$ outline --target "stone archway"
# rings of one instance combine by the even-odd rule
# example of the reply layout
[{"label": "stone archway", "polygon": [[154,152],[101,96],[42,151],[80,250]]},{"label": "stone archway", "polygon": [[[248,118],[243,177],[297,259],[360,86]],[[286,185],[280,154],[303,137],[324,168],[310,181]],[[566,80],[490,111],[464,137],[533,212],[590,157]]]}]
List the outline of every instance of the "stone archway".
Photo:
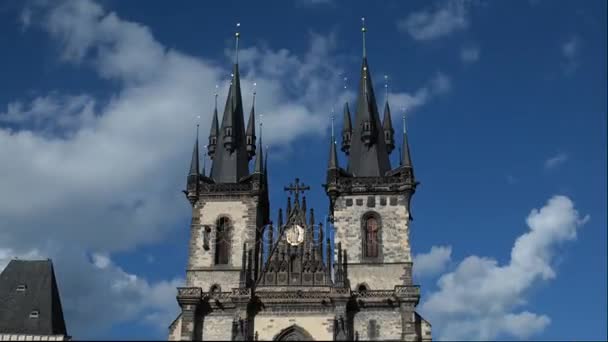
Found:
[{"label": "stone archway", "polygon": [[312,337],[307,331],[300,327],[295,324],[286,328],[279,333],[275,336],[274,341],[315,341]]}]

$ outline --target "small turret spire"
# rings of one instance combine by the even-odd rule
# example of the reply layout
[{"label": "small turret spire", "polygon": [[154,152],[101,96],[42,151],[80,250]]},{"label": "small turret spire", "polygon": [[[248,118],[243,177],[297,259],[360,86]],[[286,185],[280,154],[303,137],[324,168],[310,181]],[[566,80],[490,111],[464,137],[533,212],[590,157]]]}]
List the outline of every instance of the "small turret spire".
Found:
[{"label": "small turret spire", "polygon": [[259,141],[259,145],[258,149],[259,149],[258,155],[257,155],[254,169],[254,173],[257,173],[262,174],[265,172],[264,165],[263,149],[262,140],[262,124],[261,119],[259,125],[260,136]]},{"label": "small turret spire", "polygon": [[255,128],[255,112],[256,84],[254,81],[253,86],[253,97],[251,110],[249,118],[246,132],[247,150],[249,159],[252,159],[256,152],[255,139],[256,141]]},{"label": "small turret spire", "polygon": [[388,98],[389,94],[388,89],[388,75],[384,75],[385,83],[385,103],[383,123],[384,137],[385,143],[387,150],[388,155],[393,151],[395,146],[394,141],[394,130],[392,124],[392,120]]},{"label": "small turret spire", "polygon": [[338,162],[336,148],[336,144],[334,128],[334,123],[335,117],[334,110],[332,107],[331,118],[331,129],[330,146],[329,157],[328,166],[328,170],[337,169],[338,167]]},{"label": "small turret spire", "polygon": [[199,148],[198,139],[199,125],[197,122],[196,129],[196,135],[195,144],[193,150],[192,158],[191,163],[189,175],[199,175]]},{"label": "small turret spire", "polygon": [[403,141],[401,151],[402,154],[401,159],[402,163],[402,167],[411,168],[412,168],[412,164],[409,147],[407,134],[406,123],[406,115],[405,108],[403,108],[402,121],[403,119]]}]

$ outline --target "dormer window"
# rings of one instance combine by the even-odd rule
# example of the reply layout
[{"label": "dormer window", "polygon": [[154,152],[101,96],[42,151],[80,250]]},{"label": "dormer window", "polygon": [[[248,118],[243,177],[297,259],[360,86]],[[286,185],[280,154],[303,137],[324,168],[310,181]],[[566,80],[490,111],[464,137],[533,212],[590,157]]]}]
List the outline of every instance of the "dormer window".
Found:
[{"label": "dormer window", "polygon": [[26,285],[24,284],[19,284],[16,289],[17,292],[25,292],[26,290]]},{"label": "dormer window", "polygon": [[371,123],[368,121],[367,121],[363,123],[363,130],[366,131],[371,131]]},{"label": "dormer window", "polygon": [[226,127],[225,130],[225,136],[232,136],[232,128],[230,127]]},{"label": "dormer window", "polygon": [[31,310],[29,317],[35,319],[39,318],[39,311],[37,310],[33,310],[32,312]]}]

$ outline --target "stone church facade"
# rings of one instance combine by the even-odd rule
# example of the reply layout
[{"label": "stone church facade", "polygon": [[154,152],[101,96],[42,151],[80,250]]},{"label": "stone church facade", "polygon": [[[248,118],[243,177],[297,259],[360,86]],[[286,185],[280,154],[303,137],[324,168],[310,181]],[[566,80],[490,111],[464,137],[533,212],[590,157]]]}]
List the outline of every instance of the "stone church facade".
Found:
[{"label": "stone church facade", "polygon": [[415,179],[405,127],[400,150],[400,164],[393,168],[388,157],[395,147],[395,137],[388,100],[381,121],[374,92],[369,65],[364,50],[355,113],[352,117],[347,103],[344,107],[341,149],[347,156],[348,164],[345,169],[338,164],[336,140],[332,129],[324,188],[329,204],[329,225],[315,220],[314,211],[306,202],[305,191],[311,189],[297,179],[286,187],[286,206],[278,210],[276,221],[271,219],[267,165],[263,150],[261,125],[256,134],[254,105],[245,126],[240,83],[238,57],[233,67],[232,79],[221,122],[215,107],[207,148],[212,165],[209,173],[200,170],[198,139],[195,144],[185,194],[192,206],[191,234],[185,286],[177,289],[177,299],[182,311],[169,327],[169,340],[374,340],[431,341],[431,325],[414,310],[420,299],[420,289],[412,280],[412,259],[409,240],[410,203],[418,183]]}]

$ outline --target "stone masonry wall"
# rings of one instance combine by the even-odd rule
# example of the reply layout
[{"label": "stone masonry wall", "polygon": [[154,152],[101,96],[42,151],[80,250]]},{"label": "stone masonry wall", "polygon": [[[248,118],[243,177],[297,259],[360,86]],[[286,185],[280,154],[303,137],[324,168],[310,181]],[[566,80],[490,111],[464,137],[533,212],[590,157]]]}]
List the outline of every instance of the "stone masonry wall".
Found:
[{"label": "stone masonry wall", "polygon": [[[189,258],[186,279],[187,286],[200,287],[207,292],[212,284],[220,284],[222,291],[229,291],[234,287],[238,287],[239,275],[242,263],[243,243],[247,242],[248,249],[254,247],[257,211],[258,200],[254,197],[236,196],[201,198],[194,207],[189,250]],[[223,216],[229,218],[232,225],[230,235],[230,255],[228,265],[214,265],[216,229],[217,220]],[[209,236],[209,250],[204,249],[204,226],[209,226],[211,230]]]},{"label": "stone masonry wall", "polygon": [[[343,250],[348,252],[348,275],[353,289],[358,283],[365,282],[373,289],[393,289],[395,285],[403,283],[400,278],[403,274],[403,263],[411,261],[411,251],[409,241],[409,215],[405,195],[376,195],[372,196],[362,195],[355,196],[343,196],[337,199],[334,212],[335,242],[334,261],[337,261],[337,242],[341,242]],[[376,213],[380,218],[381,227],[379,241],[380,241],[379,258],[367,260],[363,257],[363,244],[362,219],[364,215],[371,212]]]},{"label": "stone masonry wall", "polygon": [[271,341],[281,332],[294,324],[305,330],[312,336],[314,340],[321,341],[333,340],[333,315],[319,314],[305,314],[284,316],[276,315],[268,315],[260,314],[255,317],[255,331],[258,332],[260,341]]},{"label": "stone masonry wall", "polygon": [[379,310],[367,309],[356,314],[354,318],[354,329],[359,335],[359,340],[370,340],[368,329],[370,320],[376,320],[376,333],[378,334],[375,340],[400,340],[402,331],[401,324],[401,315],[399,309],[395,308],[396,309],[388,309]]},{"label": "stone masonry wall", "polygon": [[380,216],[381,226],[381,261],[385,263],[406,262],[411,261],[411,254],[409,242],[409,215],[405,195],[377,195],[373,196],[360,195],[356,196],[343,196],[337,199],[334,212],[334,224],[336,231],[336,242],[341,241],[343,249],[348,251],[349,262],[355,263],[364,262],[362,255],[362,216],[369,212],[375,212]]},{"label": "stone masonry wall", "polygon": [[210,315],[205,317],[202,323],[203,331],[203,336],[202,340],[207,341],[230,341],[232,338],[232,325],[233,317],[229,315]]}]

